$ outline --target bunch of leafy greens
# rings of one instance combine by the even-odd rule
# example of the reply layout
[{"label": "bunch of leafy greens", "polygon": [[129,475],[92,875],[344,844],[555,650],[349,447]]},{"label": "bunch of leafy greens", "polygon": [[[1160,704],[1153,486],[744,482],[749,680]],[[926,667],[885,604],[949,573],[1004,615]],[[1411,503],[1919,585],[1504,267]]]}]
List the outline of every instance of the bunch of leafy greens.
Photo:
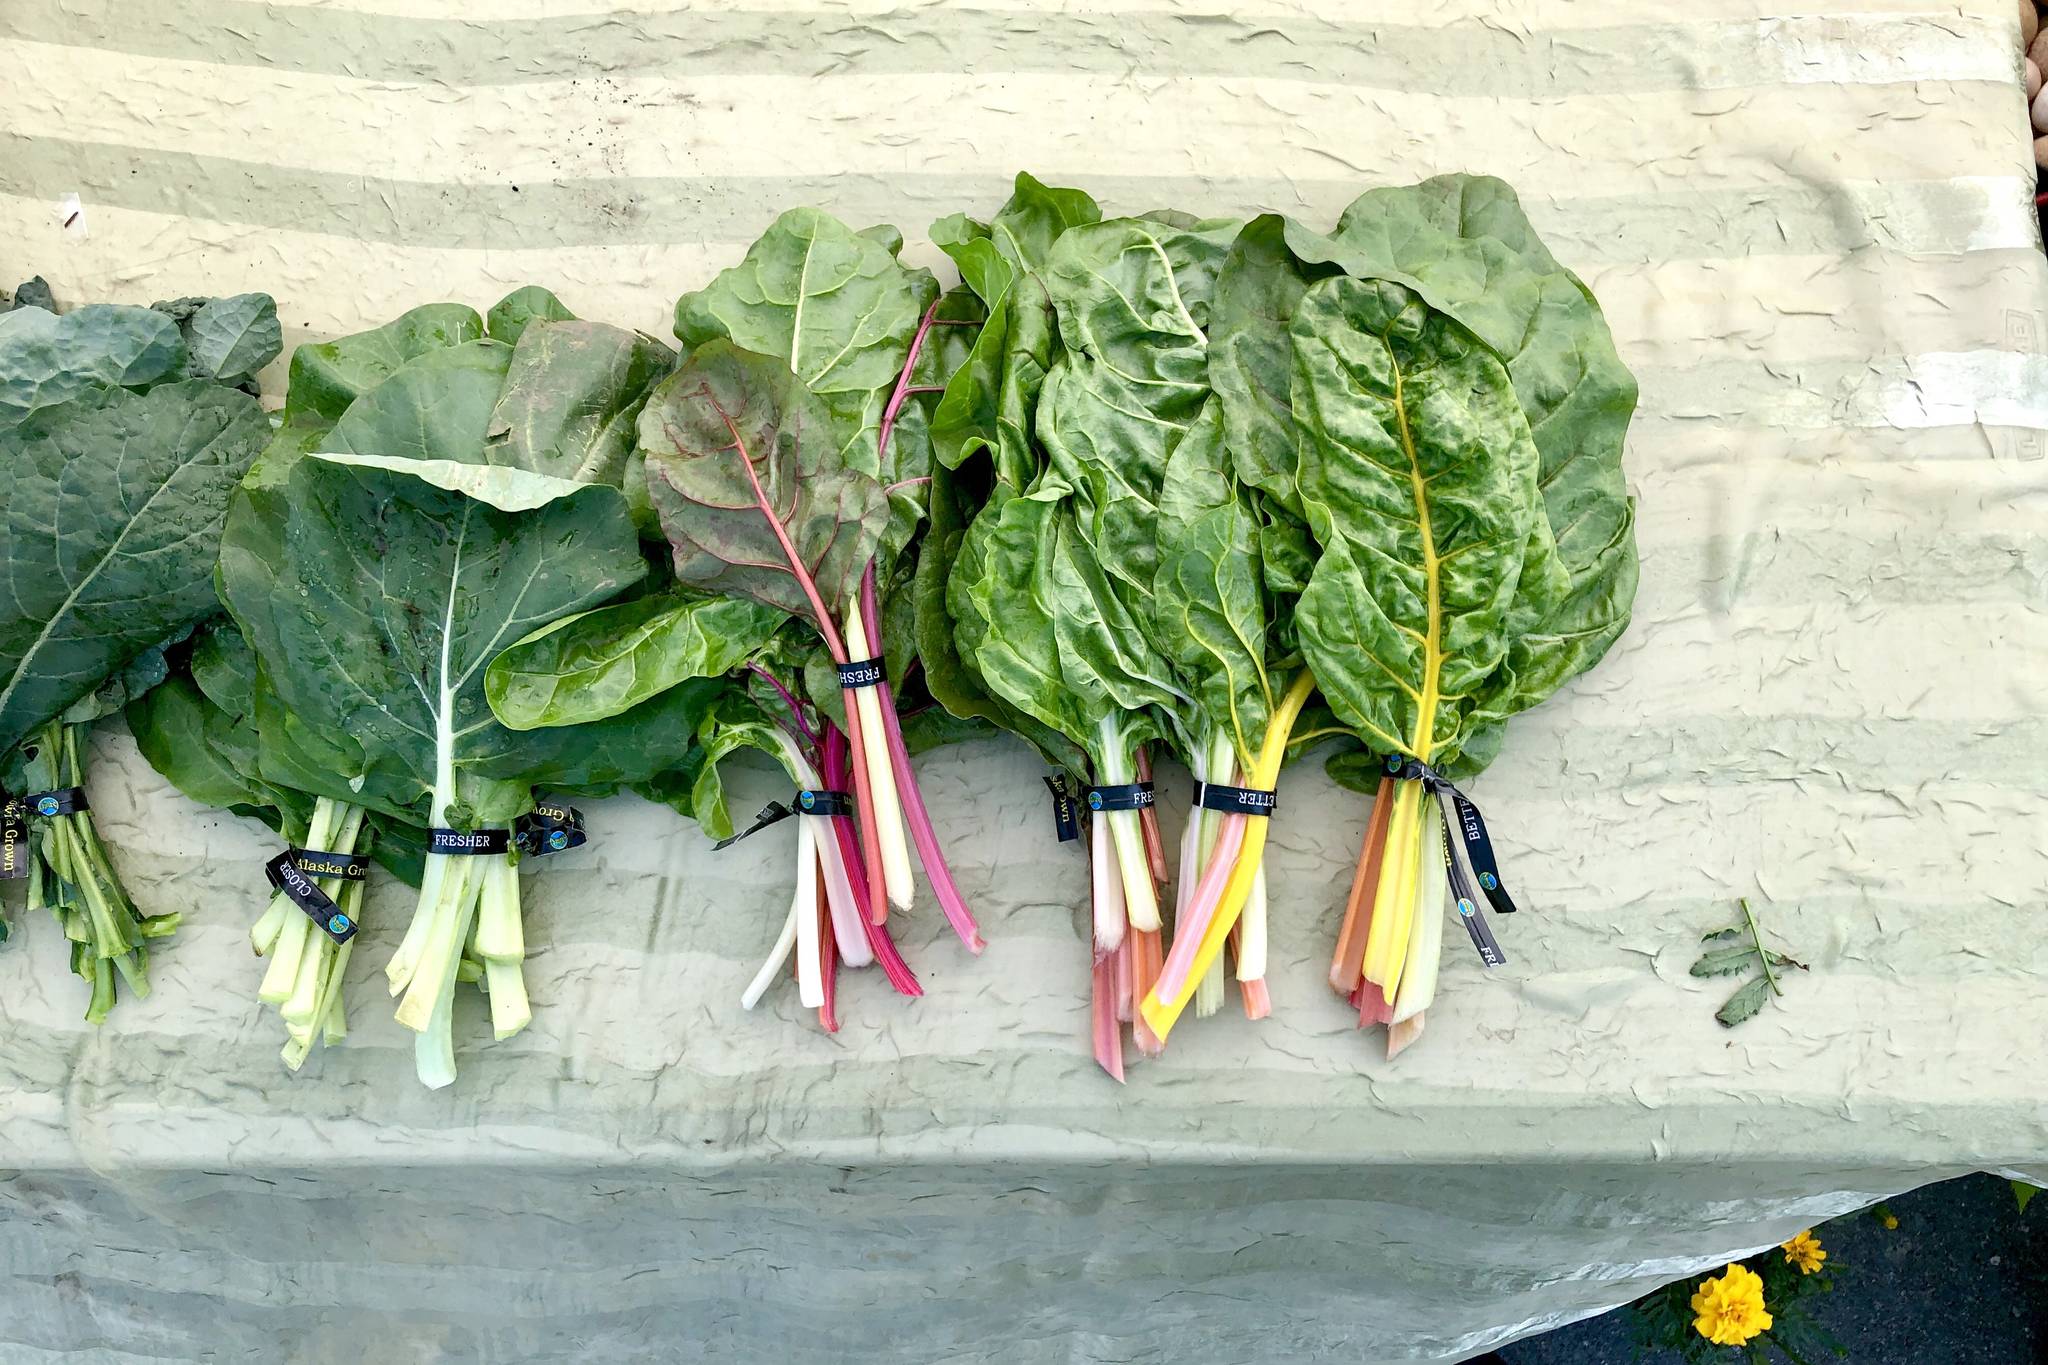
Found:
[{"label": "bunch of leafy greens", "polygon": [[[1362,195],[1327,236],[1270,214],[1239,224],[1161,212],[1104,221],[1085,198],[1020,177],[1015,196],[988,226],[951,218],[933,230],[987,310],[987,322],[933,418],[932,530],[919,571],[919,643],[935,698],[1027,737],[1056,762],[1080,749],[1089,782],[1127,784],[1142,739],[1168,739],[1203,781],[1271,790],[1283,763],[1323,738],[1347,740],[1331,771],[1347,784],[1379,791],[1383,754],[1415,759],[1444,780],[1477,772],[1497,749],[1505,721],[1596,662],[1624,627],[1636,582],[1631,513],[1619,466],[1635,392],[1588,290],[1549,255],[1500,181],[1457,176]],[[1436,803],[1416,780],[1386,783],[1332,975],[1368,1022],[1398,1023],[1411,1038],[1434,988],[1445,878],[1425,874],[1445,843]],[[1263,817],[1200,811],[1184,844],[1172,947],[1137,1013],[1156,1039],[1214,982],[1231,941],[1249,1013],[1264,1012]],[[1119,876],[1095,878],[1098,958],[1159,924],[1137,822],[1120,810],[1099,821]],[[1114,1071],[1114,1012],[1097,999],[1097,1052]]]},{"label": "bunch of leafy greens", "polygon": [[[423,834],[405,821],[327,796],[314,796],[291,785],[292,776],[319,758],[294,753],[296,727],[271,697],[260,697],[257,658],[232,622],[222,619],[203,627],[187,642],[168,652],[169,672],[163,682],[127,706],[126,719],[144,757],[181,791],[196,801],[262,820],[283,835],[291,847],[335,856],[323,862],[372,856],[403,879],[417,886],[424,852]],[[251,932],[252,948],[271,959],[258,998],[277,1008],[288,1033],[282,1056],[292,1071],[302,1066],[315,1041],[337,1042],[347,1033],[342,986],[354,938],[333,944],[281,890]],[[352,924],[360,922],[363,880],[317,877],[313,882]],[[269,772],[264,763],[266,738],[270,752]]]},{"label": "bunch of leafy greens", "polygon": [[[726,840],[734,835],[720,763],[742,749],[767,754],[802,792],[845,789],[849,751],[841,728],[802,697],[804,652],[801,634],[783,611],[750,598],[705,596],[679,586],[563,619],[504,649],[486,669],[485,689],[496,718],[515,731],[602,721],[694,680],[718,679],[723,685],[684,740],[689,746],[676,767],[636,786],[637,791],[695,818],[709,836]],[[922,994],[885,925],[872,915],[866,872],[853,829],[844,819],[806,809],[800,798],[792,804],[799,830],[792,906],[763,966],[740,999],[751,1010],[795,953],[800,1000],[819,1010],[822,1026],[836,1032],[835,978],[838,965],[856,968],[878,961],[900,994]]]},{"label": "bunch of leafy greens", "polygon": [[[1371,1022],[1391,1023],[1395,1050],[1417,1034],[1435,985],[1446,881],[1428,869],[1459,853],[1447,841],[1436,788],[1386,777],[1377,753],[1414,759],[1448,778],[1477,772],[1497,749],[1504,722],[1597,661],[1626,625],[1636,580],[1632,509],[1620,473],[1621,443],[1636,395],[1589,290],[1545,252],[1508,188],[1494,179],[1454,176],[1361,196],[1327,238],[1272,216],[1249,223],[1235,246],[1244,310],[1234,309],[1210,365],[1224,403],[1225,442],[1241,483],[1254,487],[1268,586],[1299,582],[1304,550],[1314,555],[1293,614],[1296,639],[1334,718],[1368,750],[1332,761],[1338,779],[1379,792],[1331,979]],[[1216,923],[1228,923],[1239,886],[1229,888]],[[1461,903],[1468,927],[1484,914]],[[1170,1023],[1170,1000],[1152,1005]]]},{"label": "bunch of leafy greens", "polygon": [[81,797],[89,725],[162,681],[165,650],[216,609],[210,581],[229,494],[265,441],[269,429],[248,378],[279,350],[279,326],[269,296],[251,294],[142,308],[94,304],[59,315],[45,290],[25,286],[0,320],[0,458],[10,489],[0,537],[6,584],[0,612],[0,786],[18,796],[6,799],[4,872],[26,879],[28,906],[53,910],[72,945],[71,967],[91,987],[87,1018],[101,1021],[114,1003],[117,978],[137,994],[147,993],[147,944],[173,931],[178,913],[144,915],[122,889]]},{"label": "bunch of leafy greens", "polygon": [[[1105,221],[1086,197],[1019,177],[1015,195],[987,225],[951,219],[934,228],[972,286],[985,289],[991,323],[939,409],[942,460],[957,451],[958,472],[933,496],[934,526],[981,491],[985,500],[948,555],[925,566],[927,615],[948,618],[951,634],[929,625],[919,635],[936,697],[1021,732],[1085,783],[1113,789],[1134,782],[1147,740],[1168,738],[1203,781],[1229,782],[1248,772],[1273,705],[1263,599],[1241,600],[1228,571],[1246,567],[1232,545],[1218,539],[1212,479],[1222,447],[1207,368],[1216,280],[1238,228],[1164,213]],[[1140,813],[1111,809],[1090,823],[1097,973],[1096,1052],[1107,1070],[1122,1071],[1116,1024],[1161,971],[1160,864],[1154,864]],[[1205,811],[1191,824],[1182,852],[1180,919],[1226,823]],[[1263,1013],[1263,934],[1239,956],[1248,1012]],[[1221,1002],[1221,962],[1206,974],[1205,1006]],[[1158,1038],[1140,1021],[1136,1041],[1150,1051]]]},{"label": "bunch of leafy greens", "polygon": [[597,794],[656,779],[675,757],[668,737],[692,733],[718,690],[709,682],[670,689],[593,724],[519,732],[497,723],[487,701],[484,669],[503,647],[564,617],[651,585],[635,530],[636,463],[630,433],[650,389],[674,363],[666,348],[644,336],[574,319],[550,294],[525,289],[492,310],[488,322],[453,304],[418,309],[380,329],[295,353],[282,428],[235,499],[221,553],[219,592],[257,658],[260,694],[274,696],[284,742],[275,747],[259,696],[262,764],[290,768],[295,787],[429,830],[418,909],[387,971],[402,1023],[421,1033],[415,1059],[423,1082],[437,1087],[454,1079],[451,1003],[465,956],[478,963],[499,1038],[528,1022],[518,879],[503,833],[542,788],[568,795]]},{"label": "bunch of leafy greens", "polygon": [[[964,943],[979,952],[981,935],[954,882],[917,784],[893,692],[903,672],[890,676],[887,631],[892,617],[909,626],[912,612],[881,601],[881,586],[905,587],[916,578],[908,550],[927,516],[933,449],[926,397],[944,387],[938,372],[965,359],[966,347],[932,342],[934,332],[972,324],[927,272],[900,264],[901,236],[885,226],[857,232],[823,212],[800,208],[781,216],[738,264],[676,304],[676,333],[691,353],[649,401],[639,427],[648,485],[679,581],[705,593],[749,599],[811,623],[834,669],[850,670],[816,697],[847,733],[871,916],[908,908],[914,895],[905,822],[942,909]],[[912,631],[900,628],[898,661],[907,661]],[[871,683],[854,675],[872,661]]]}]

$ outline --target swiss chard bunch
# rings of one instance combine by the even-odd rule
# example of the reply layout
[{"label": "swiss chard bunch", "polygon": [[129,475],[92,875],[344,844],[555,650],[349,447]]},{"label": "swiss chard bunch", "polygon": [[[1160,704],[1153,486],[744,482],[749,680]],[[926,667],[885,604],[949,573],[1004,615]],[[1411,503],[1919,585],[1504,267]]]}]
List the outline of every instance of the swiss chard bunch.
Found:
[{"label": "swiss chard bunch", "polygon": [[1265,494],[1265,540],[1290,577],[1313,555],[1294,615],[1298,644],[1334,717],[1366,750],[1331,762],[1338,779],[1377,793],[1330,979],[1370,1023],[1389,1023],[1393,1051],[1414,1037],[1434,991],[1445,909],[1453,904],[1486,961],[1502,960],[1481,906],[1512,910],[1479,815],[1452,782],[1481,769],[1497,749],[1505,721],[1596,663],[1626,625],[1636,579],[1632,508],[1620,474],[1621,443],[1636,396],[1589,291],[1543,249],[1507,186],[1490,179],[1457,176],[1362,195],[1327,238],[1273,217],[1253,221],[1237,246],[1261,305],[1231,351],[1233,374],[1223,383],[1226,437],[1242,479]]},{"label": "swiss chard bunch", "polygon": [[28,906],[53,910],[71,946],[71,967],[90,987],[87,1018],[100,1022],[114,1003],[117,982],[146,995],[148,945],[177,926],[177,911],[144,914],[123,889],[92,823],[85,791],[88,730],[94,721],[142,695],[166,676],[164,652],[216,609],[210,582],[229,495],[269,435],[251,377],[281,346],[274,306],[266,294],[182,300],[153,309],[93,304],[62,314],[27,301],[48,294],[25,288],[16,306],[0,314],[0,463],[10,487],[0,535],[6,587],[0,594],[0,793],[0,877],[26,880]]},{"label": "swiss chard bunch", "polygon": [[508,727],[519,731],[602,722],[677,689],[710,689],[695,729],[648,739],[677,751],[676,765],[634,788],[694,818],[713,839],[734,838],[720,770],[720,762],[741,749],[764,753],[782,767],[798,790],[789,806],[773,805],[756,829],[792,815],[798,819],[792,905],[763,967],[740,998],[751,1009],[795,954],[800,997],[830,1032],[837,1029],[835,989],[838,968],[879,963],[900,994],[921,994],[886,925],[872,914],[864,862],[844,804],[850,752],[843,730],[803,696],[801,634],[783,612],[750,598],[707,596],[675,584],[663,590],[562,619],[500,652],[486,670],[485,689],[495,715]]},{"label": "swiss chard bunch", "polygon": [[899,263],[900,236],[882,227],[858,233],[816,210],[795,210],[780,217],[740,264],[678,302],[676,333],[691,351],[685,364],[658,388],[640,419],[640,443],[654,509],[671,548],[676,580],[703,593],[752,600],[809,624],[838,677],[819,699],[844,725],[871,920],[912,904],[911,841],[947,918],[969,950],[980,951],[981,935],[954,882],[920,793],[894,699],[886,626],[893,613],[879,588],[915,579],[906,553],[926,517],[932,452],[928,398],[943,386],[932,367],[960,361],[964,348],[932,343],[934,334],[972,321],[949,309],[930,274]]}]

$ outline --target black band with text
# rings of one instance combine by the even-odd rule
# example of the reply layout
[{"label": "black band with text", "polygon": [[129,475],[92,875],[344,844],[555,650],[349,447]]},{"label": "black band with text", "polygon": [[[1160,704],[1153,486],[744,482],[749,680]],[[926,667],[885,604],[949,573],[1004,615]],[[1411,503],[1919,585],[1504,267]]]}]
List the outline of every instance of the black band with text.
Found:
[{"label": "black band with text", "polygon": [[30,840],[26,803],[19,798],[0,794],[0,880],[26,878],[29,872]]},{"label": "black band with text", "polygon": [[460,830],[445,828],[429,829],[428,853],[451,855],[480,855],[503,854],[511,847],[511,832],[504,828],[491,828],[471,830]]},{"label": "black band with text", "polygon": [[854,689],[879,685],[886,680],[885,661],[881,657],[836,665],[841,687],[847,689]]},{"label": "black band with text", "polygon": [[538,797],[534,810],[514,821],[513,843],[526,857],[540,857],[578,847],[588,841],[583,818],[580,811],[554,798]]},{"label": "black band with text", "polygon": [[1276,808],[1276,795],[1274,791],[1198,782],[1195,789],[1194,805],[1200,808],[1224,813],[1263,816],[1271,816]]},{"label": "black band with text", "polygon": [[1458,830],[1481,893],[1498,914],[1515,914],[1517,909],[1505,886],[1484,820],[1476,806],[1450,781],[1428,765],[1408,756],[1390,754],[1384,761],[1385,772],[1396,780],[1420,780],[1429,792],[1450,799],[1445,811],[1447,825]]},{"label": "black band with text", "polygon": [[1053,816],[1057,837],[1060,842],[1076,841],[1080,836],[1080,825],[1074,794],[1064,774],[1045,775],[1042,779],[1053,797]]},{"label": "black band with text", "polygon": [[336,944],[347,942],[357,932],[357,925],[314,881],[296,866],[297,850],[288,849],[265,864],[265,873],[272,886],[293,902]]},{"label": "black band with text", "polygon": [[1085,789],[1085,801],[1090,811],[1134,811],[1153,807],[1156,803],[1154,784],[1149,782],[1102,786],[1092,786]]},{"label": "black band with text", "polygon": [[293,864],[301,872],[309,876],[334,878],[349,881],[363,881],[367,878],[368,861],[360,855],[308,849],[292,849]]},{"label": "black band with text", "polygon": [[[1442,850],[1449,886],[1457,912],[1485,966],[1490,968],[1504,965],[1506,959],[1469,880],[1451,833],[1451,812],[1446,808]],[[1448,805],[1448,795],[1438,792],[1438,800]]]}]

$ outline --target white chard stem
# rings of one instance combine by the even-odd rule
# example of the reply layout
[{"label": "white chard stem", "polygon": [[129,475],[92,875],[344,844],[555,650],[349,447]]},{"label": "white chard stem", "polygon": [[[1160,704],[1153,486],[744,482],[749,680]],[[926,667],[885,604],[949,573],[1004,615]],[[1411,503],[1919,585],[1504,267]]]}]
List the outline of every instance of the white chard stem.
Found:
[{"label": "white chard stem", "polygon": [[[861,722],[861,752],[859,756],[868,772],[887,895],[893,907],[908,910],[913,902],[914,884],[906,825],[883,721],[878,688],[862,687],[853,691]],[[848,609],[844,630],[846,640],[859,643],[859,651],[864,657],[880,658],[879,621],[871,635],[857,600]]]},{"label": "white chard stem", "polygon": [[1094,949],[1097,956],[1113,952],[1124,943],[1128,919],[1122,878],[1113,849],[1107,819],[1099,814],[1090,820],[1090,856]]},{"label": "white chard stem", "polygon": [[798,978],[800,1003],[807,1008],[821,1008],[824,1000],[820,929],[817,913],[817,855],[812,821],[799,819],[796,884],[792,900],[792,913],[797,919]]}]

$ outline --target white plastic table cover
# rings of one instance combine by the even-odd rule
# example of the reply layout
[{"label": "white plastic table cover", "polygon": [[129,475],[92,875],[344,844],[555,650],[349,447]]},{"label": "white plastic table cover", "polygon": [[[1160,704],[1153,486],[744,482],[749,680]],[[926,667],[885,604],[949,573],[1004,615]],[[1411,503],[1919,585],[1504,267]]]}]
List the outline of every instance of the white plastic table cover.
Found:
[{"label": "white plastic table cover", "polygon": [[[0,953],[0,1346],[6,1360],[1124,1360],[1451,1359],[1591,1313],[1885,1195],[1973,1168],[2046,1169],[2042,913],[2048,458],[2043,278],[2012,0],[1864,0],[1823,18],[1780,0],[1017,0],[983,7],[788,0],[6,0],[0,9],[0,262],[76,301],[268,289],[297,343],[444,297],[485,305],[514,283],[546,282],[584,314],[663,331],[672,297],[734,259],[779,208],[807,202],[920,236],[944,212],[994,208],[1017,168],[1093,190],[1112,210],[1286,211],[1323,225],[1360,189],[1465,168],[1515,182],[1548,243],[1595,287],[1644,395],[1628,448],[1644,568],[1634,628],[1595,673],[1517,723],[1478,788],[1527,911],[1503,926],[1511,965],[1490,975],[1453,947],[1424,1041],[1390,1065],[1321,981],[1365,810],[1310,767],[1286,775],[1274,841],[1273,1018],[1202,1021],[1119,1090],[1089,1060],[1082,863],[1051,840],[1035,767],[1015,745],[977,742],[921,766],[990,948],[969,960],[926,907],[906,931],[926,998],[899,1003],[872,972],[849,979],[837,1038],[781,991],[750,1015],[735,1000],[782,916],[786,829],[718,855],[668,812],[625,800],[594,809],[595,843],[530,878],[532,1028],[495,1046],[471,1000],[453,1090],[421,1091],[375,972],[408,907],[386,888],[355,960],[351,1038],[288,1077],[243,933],[262,900],[263,832],[169,793],[116,730],[99,743],[94,808],[139,901],[187,916],[147,998],[91,1029],[49,923],[29,923]],[[1809,971],[1739,1031],[1712,1021],[1725,986],[1687,976],[1697,941],[1746,895]]]}]

